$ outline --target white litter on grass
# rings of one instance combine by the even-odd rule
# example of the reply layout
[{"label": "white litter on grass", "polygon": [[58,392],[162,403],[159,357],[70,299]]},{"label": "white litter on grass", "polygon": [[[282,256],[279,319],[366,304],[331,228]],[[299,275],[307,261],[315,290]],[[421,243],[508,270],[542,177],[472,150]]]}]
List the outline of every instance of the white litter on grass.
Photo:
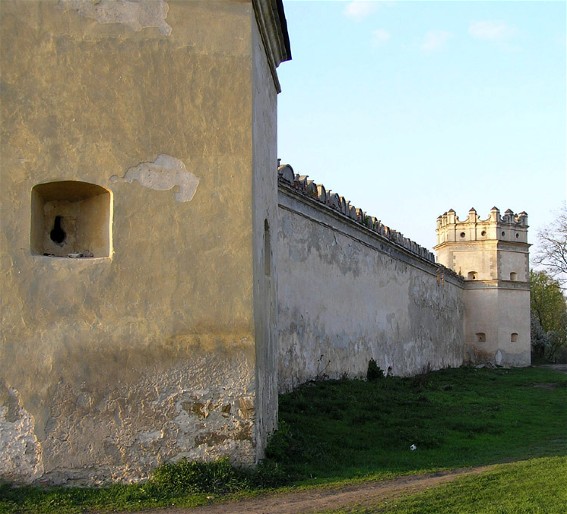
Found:
[{"label": "white litter on grass", "polygon": [[415,451],[417,448],[415,444],[413,444],[410,446],[410,450],[412,451]]}]

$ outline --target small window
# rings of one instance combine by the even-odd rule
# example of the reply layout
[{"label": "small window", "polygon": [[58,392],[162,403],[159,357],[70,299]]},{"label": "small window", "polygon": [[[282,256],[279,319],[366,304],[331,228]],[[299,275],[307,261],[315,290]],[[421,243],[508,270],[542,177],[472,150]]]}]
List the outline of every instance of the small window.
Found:
[{"label": "small window", "polygon": [[476,333],[476,336],[477,342],[486,342],[486,334],[484,333]]},{"label": "small window", "polygon": [[518,340],[518,333],[512,333],[511,336],[511,342],[517,342]]},{"label": "small window", "polygon": [[511,272],[510,275],[510,280],[512,281],[516,281],[517,279],[517,273],[515,272]]},{"label": "small window", "polygon": [[515,235],[516,239],[520,238],[519,237],[519,235],[517,232]]},{"label": "small window", "polygon": [[464,233],[466,232],[461,232],[460,235],[461,238],[464,238],[466,234]]},{"label": "small window", "polygon": [[62,181],[35,185],[31,194],[31,219],[30,248],[32,254],[54,257],[86,258],[93,257],[109,257],[111,253],[111,192],[102,187],[94,184],[76,181]]},{"label": "small window", "polygon": [[468,277],[467,275],[468,280],[476,280],[477,278],[477,272],[475,271],[471,271],[469,272],[468,273]]},{"label": "small window", "polygon": [[481,233],[481,237],[482,235],[483,237],[486,236],[486,231],[483,230]]},{"label": "small window", "polygon": [[266,276],[271,276],[271,250],[270,231],[269,224],[266,218],[264,221],[264,272]]},{"label": "small window", "polygon": [[503,230],[501,234],[504,238],[505,235],[505,233]]}]

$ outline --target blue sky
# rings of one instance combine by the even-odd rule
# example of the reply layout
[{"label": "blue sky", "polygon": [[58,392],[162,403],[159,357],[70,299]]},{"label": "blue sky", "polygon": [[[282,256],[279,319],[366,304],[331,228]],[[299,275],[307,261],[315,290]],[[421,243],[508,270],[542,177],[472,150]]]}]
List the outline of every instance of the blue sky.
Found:
[{"label": "blue sky", "polygon": [[278,156],[296,170],[344,196],[354,204],[429,249],[435,245],[435,223],[437,216],[453,207],[462,219],[473,206],[484,219],[493,206],[529,214],[530,242],[535,243],[537,230],[549,223],[566,198],[566,10],[564,1],[362,1],[358,2],[283,0],[294,59],[279,66],[278,72],[283,91],[278,98]]}]

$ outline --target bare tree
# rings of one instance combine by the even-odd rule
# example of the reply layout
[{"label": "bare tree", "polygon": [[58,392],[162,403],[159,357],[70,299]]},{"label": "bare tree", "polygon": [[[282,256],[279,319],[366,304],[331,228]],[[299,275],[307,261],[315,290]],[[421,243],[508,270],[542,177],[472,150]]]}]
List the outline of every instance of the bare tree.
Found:
[{"label": "bare tree", "polygon": [[538,243],[539,248],[534,258],[534,263],[540,265],[546,269],[549,275],[555,278],[562,283],[567,283],[567,207],[564,205],[560,211],[555,221],[549,226],[543,229],[538,232]]}]

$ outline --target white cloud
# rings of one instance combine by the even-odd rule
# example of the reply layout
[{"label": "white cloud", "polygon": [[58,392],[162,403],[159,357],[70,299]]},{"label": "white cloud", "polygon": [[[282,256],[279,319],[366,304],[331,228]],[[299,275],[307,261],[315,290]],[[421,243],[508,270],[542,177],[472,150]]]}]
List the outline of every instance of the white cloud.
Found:
[{"label": "white cloud", "polygon": [[376,29],[372,34],[372,39],[374,46],[380,46],[386,43],[390,38],[391,37],[390,33],[383,29]]},{"label": "white cloud", "polygon": [[378,6],[378,2],[367,0],[355,0],[348,3],[345,8],[344,13],[346,16],[354,19],[358,21],[361,20],[371,14],[376,10]]},{"label": "white cloud", "polygon": [[427,52],[431,52],[439,50],[444,47],[447,41],[452,37],[451,33],[444,31],[430,31],[426,33],[426,34],[421,46],[422,51]]},{"label": "white cloud", "polygon": [[478,39],[494,41],[503,39],[512,36],[515,31],[504,22],[498,21],[485,20],[485,21],[472,22],[469,27],[469,34],[473,37]]}]

